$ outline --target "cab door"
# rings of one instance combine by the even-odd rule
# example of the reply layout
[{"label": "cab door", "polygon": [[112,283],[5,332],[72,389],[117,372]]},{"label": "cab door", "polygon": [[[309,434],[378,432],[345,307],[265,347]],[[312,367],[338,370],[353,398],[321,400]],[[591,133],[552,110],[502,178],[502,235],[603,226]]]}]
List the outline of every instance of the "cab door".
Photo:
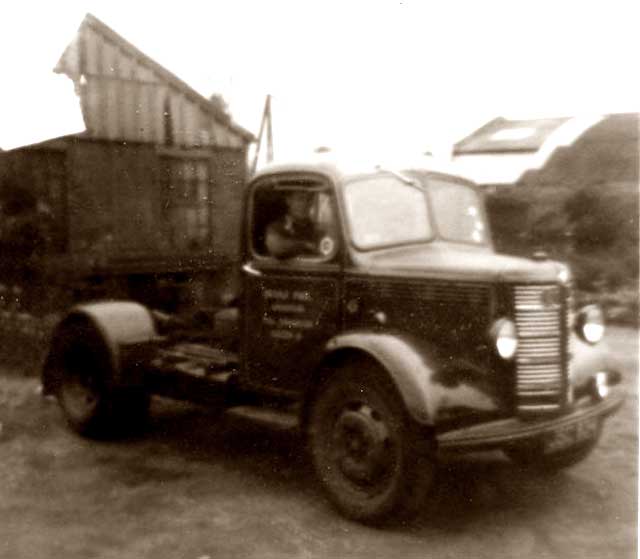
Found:
[{"label": "cab door", "polygon": [[335,220],[335,202],[326,186],[302,180],[294,183],[301,188],[315,188],[317,197],[312,216],[322,233],[318,238],[318,254],[276,259],[265,247],[264,234],[269,219],[278,219],[277,215],[269,215],[269,203],[262,205],[263,200],[278,199],[278,188],[274,189],[273,180],[261,192],[258,186],[250,207],[255,219],[250,219],[248,241],[250,245],[243,266],[244,308],[243,317],[243,369],[242,382],[253,387],[291,394],[302,391],[323,356],[326,344],[340,327],[341,266],[339,262],[339,242]]}]

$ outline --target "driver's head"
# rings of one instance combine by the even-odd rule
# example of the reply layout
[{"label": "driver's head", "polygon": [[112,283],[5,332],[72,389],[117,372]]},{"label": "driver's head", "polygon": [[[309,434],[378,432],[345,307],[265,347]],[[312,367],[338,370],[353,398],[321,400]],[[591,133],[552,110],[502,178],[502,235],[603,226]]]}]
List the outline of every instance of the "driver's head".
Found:
[{"label": "driver's head", "polygon": [[314,194],[311,192],[307,192],[301,190],[288,193],[286,199],[289,214],[296,220],[302,220],[309,219],[314,200]]}]

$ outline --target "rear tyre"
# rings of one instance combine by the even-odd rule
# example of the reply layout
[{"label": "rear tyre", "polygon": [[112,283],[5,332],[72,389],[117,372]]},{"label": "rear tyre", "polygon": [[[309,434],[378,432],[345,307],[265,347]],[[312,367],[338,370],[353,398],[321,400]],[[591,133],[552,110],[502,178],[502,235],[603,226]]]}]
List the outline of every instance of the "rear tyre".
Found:
[{"label": "rear tyre", "polygon": [[355,520],[372,523],[392,518],[406,518],[415,515],[421,506],[432,483],[435,469],[433,438],[420,437],[418,428],[408,415],[394,385],[390,381],[383,370],[370,362],[358,362],[339,369],[321,386],[311,407],[308,428],[308,441],[315,472],[332,502],[344,515]]},{"label": "rear tyre", "polygon": [[97,333],[90,328],[74,326],[65,332],[57,361],[57,395],[60,406],[69,425],[81,435],[94,438],[109,438],[126,435],[140,428],[148,414],[150,399],[147,393],[141,388],[117,387],[113,386],[111,375],[111,366],[108,353]]}]

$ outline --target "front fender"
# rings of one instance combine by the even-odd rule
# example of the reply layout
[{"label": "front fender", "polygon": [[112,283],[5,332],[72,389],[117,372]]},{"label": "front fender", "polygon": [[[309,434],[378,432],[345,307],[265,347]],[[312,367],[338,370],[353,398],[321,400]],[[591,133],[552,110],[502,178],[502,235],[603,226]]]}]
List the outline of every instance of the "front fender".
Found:
[{"label": "front fender", "polygon": [[53,333],[51,344],[43,371],[43,387],[45,393],[54,393],[59,380],[60,366],[64,353],[73,347],[75,335],[79,332],[90,332],[97,351],[103,354],[106,361],[105,365],[109,371],[109,381],[115,385],[136,384],[140,383],[146,351],[158,337],[150,311],[138,303],[126,301],[115,301],[84,304],[73,307],[59,323]]},{"label": "front fender", "polygon": [[449,375],[444,374],[446,366],[438,361],[435,351],[406,336],[387,333],[365,332],[359,331],[342,334],[331,339],[327,345],[327,351],[331,353],[346,349],[356,350],[367,354],[375,360],[387,371],[399,392],[411,417],[419,423],[424,425],[435,426],[444,412],[451,409],[462,408],[483,412],[497,411],[499,404],[494,398],[471,382],[465,382],[464,377],[454,383],[448,382]]}]

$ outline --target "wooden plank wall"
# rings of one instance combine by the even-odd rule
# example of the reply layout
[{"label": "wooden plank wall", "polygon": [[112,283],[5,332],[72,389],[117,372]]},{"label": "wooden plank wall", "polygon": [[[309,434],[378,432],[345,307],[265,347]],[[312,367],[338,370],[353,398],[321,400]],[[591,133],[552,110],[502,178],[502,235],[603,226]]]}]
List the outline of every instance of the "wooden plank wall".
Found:
[{"label": "wooden plank wall", "polygon": [[73,254],[107,251],[114,233],[113,210],[114,205],[112,187],[113,176],[112,169],[113,162],[109,152],[103,143],[93,142],[81,142],[69,148],[68,157],[69,181],[68,191],[69,251]]},{"label": "wooden plank wall", "polygon": [[157,228],[159,217],[159,195],[157,187],[157,159],[154,147],[147,144],[123,145],[111,142],[80,141],[75,143],[69,148],[68,161],[70,175],[69,196],[69,221],[71,245],[71,252],[94,252],[106,255],[142,253],[146,256],[159,252],[162,243]]},{"label": "wooden plank wall", "polygon": [[212,158],[213,200],[213,218],[212,228],[214,253],[235,262],[239,256],[241,233],[241,228],[243,217],[243,200],[244,186],[246,182],[246,150],[216,149]]},{"label": "wooden plank wall", "polygon": [[[244,187],[246,180],[246,150],[227,148],[190,149],[161,147],[146,143],[126,143],[71,137],[47,145],[33,146],[0,154],[0,188],[10,180],[29,189],[50,208],[53,215],[54,253],[65,253],[79,266],[90,265],[111,266],[114,260],[127,259],[135,266],[137,261],[144,262],[147,269],[160,273],[172,262],[204,256],[220,264],[235,262],[239,256],[240,229],[242,221]],[[207,161],[209,194],[198,198],[198,203],[210,208],[209,243],[196,249],[176,245],[172,240],[173,223],[169,222],[163,206],[167,196],[167,160],[187,165],[193,161]]]},{"label": "wooden plank wall", "polygon": [[[161,75],[143,55],[137,56],[134,51],[101,31],[99,26],[84,23],[80,29],[73,49],[69,47],[63,56],[61,68],[78,83],[85,122],[91,138],[98,139],[139,142],[189,147],[196,146],[210,146],[244,148],[247,141],[238,131],[215,119],[212,114],[203,107],[203,100],[197,98],[178,83],[167,79],[166,75]],[[167,119],[171,120],[172,138],[167,131]]]},{"label": "wooden plank wall", "polygon": [[57,253],[65,251],[67,247],[69,233],[67,223],[68,219],[67,192],[66,151],[60,147],[38,149],[21,149],[0,153],[0,196],[2,196],[1,190],[9,185],[19,188],[23,188],[33,193],[40,204],[38,210],[47,221],[47,225],[51,238],[51,250]]}]

